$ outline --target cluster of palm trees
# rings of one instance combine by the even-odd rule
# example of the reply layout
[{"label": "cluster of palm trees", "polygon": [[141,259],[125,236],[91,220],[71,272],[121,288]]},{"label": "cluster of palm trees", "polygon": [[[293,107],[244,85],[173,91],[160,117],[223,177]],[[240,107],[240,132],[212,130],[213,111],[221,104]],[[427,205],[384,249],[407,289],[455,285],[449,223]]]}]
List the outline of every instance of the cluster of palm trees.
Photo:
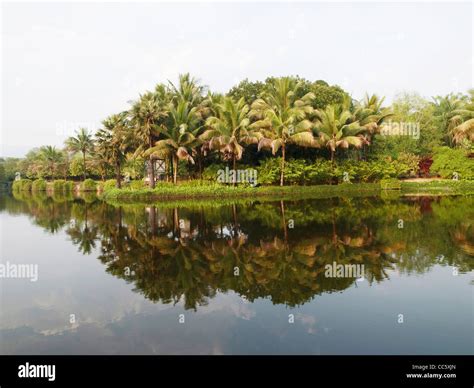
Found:
[{"label": "cluster of palm trees", "polygon": [[[86,179],[88,167],[93,167],[104,178],[113,168],[117,183],[117,187],[121,187],[123,165],[129,160],[147,160],[147,180],[152,188],[155,184],[155,160],[164,160],[173,182],[177,182],[180,161],[198,165],[200,174],[206,157],[216,153],[220,160],[231,164],[234,170],[247,149],[258,152],[264,149],[271,150],[273,155],[281,154],[280,185],[284,184],[284,173],[288,146],[327,149],[330,160],[334,162],[337,150],[353,148],[361,150],[362,156],[386,119],[392,115],[390,108],[383,107],[383,98],[368,95],[361,101],[353,101],[348,95],[341,103],[328,105],[317,110],[312,103],[316,96],[311,92],[302,95],[302,82],[296,77],[273,78],[263,93],[250,104],[246,103],[244,97],[237,100],[231,96],[211,93],[194,78],[188,74],[180,75],[178,84],[158,84],[153,91],[146,92],[133,102],[129,110],[108,116],[102,123],[102,128],[93,135],[83,128],[66,141],[66,150],[82,155],[82,176]],[[454,143],[474,139],[474,106],[464,105],[450,109],[447,124]],[[53,147],[47,146],[40,149],[41,156],[51,177],[57,172],[68,157]]]},{"label": "cluster of palm trees", "polygon": [[336,149],[353,147],[360,148],[370,143],[372,135],[377,132],[384,119],[390,115],[390,111],[382,106],[383,100],[376,96],[368,97],[359,104],[349,99],[341,104],[328,106],[324,109],[313,109],[311,102],[314,96],[311,92],[299,97],[300,81],[291,77],[275,78],[264,93],[249,106],[242,97],[238,101],[232,97],[206,92],[206,88],[188,74],[180,76],[178,85],[157,85],[154,92],[147,92],[131,105],[131,109],[118,115],[112,115],[103,122],[104,128],[97,133],[97,149],[110,164],[116,166],[117,185],[120,186],[120,164],[129,156],[148,158],[148,179],[152,188],[155,182],[154,159],[165,159],[172,172],[173,182],[177,182],[178,164],[180,160],[193,164],[198,163],[201,170],[204,157],[214,152],[220,155],[221,160],[231,163],[234,169],[248,146],[255,143],[256,150],[269,149],[274,155],[281,151],[281,175],[280,184],[284,185],[284,169],[287,145],[317,148],[328,147],[333,161]]}]

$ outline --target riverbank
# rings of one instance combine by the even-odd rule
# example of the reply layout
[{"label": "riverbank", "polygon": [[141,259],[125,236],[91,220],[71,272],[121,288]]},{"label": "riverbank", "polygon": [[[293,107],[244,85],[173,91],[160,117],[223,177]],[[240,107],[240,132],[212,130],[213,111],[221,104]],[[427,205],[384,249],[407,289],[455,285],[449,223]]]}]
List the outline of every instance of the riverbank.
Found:
[{"label": "riverbank", "polygon": [[146,188],[137,189],[127,188],[118,189],[114,188],[106,189],[100,196],[103,200],[111,202],[122,202],[126,203],[137,202],[148,203],[158,201],[193,199],[216,199],[251,198],[294,199],[317,198],[324,198],[342,196],[356,196],[379,195],[390,192],[394,194],[407,195],[474,195],[474,181],[435,180],[437,181],[424,181],[412,182],[396,181],[373,183],[341,184],[337,185],[299,186],[285,186],[237,187],[215,184],[204,184],[197,182],[178,184],[180,185],[160,184],[154,189]]}]

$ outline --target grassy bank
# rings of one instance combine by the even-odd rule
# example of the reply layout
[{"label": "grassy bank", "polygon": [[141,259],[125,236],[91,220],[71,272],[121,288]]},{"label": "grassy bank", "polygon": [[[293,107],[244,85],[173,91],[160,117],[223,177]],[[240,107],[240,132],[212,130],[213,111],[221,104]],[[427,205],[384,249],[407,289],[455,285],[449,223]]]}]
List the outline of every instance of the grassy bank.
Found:
[{"label": "grassy bank", "polygon": [[446,179],[448,180],[437,180],[422,182],[401,182],[401,193],[405,195],[424,195],[422,194],[431,195],[474,195],[474,180],[458,180],[460,181]]},{"label": "grassy bank", "polygon": [[256,188],[248,187],[235,187],[216,184],[196,185],[191,185],[187,184],[174,186],[165,184],[159,185],[154,189],[148,189],[148,188],[136,190],[124,188],[125,189],[114,189],[105,190],[101,197],[103,199],[110,202],[150,202],[162,200],[168,201],[173,200],[198,199],[217,199],[221,200],[237,198],[252,198],[293,199],[316,198],[327,198],[338,194],[343,195],[357,196],[376,195],[380,193],[380,184],[357,184],[306,186],[265,186]]},{"label": "grassy bank", "polygon": [[139,202],[149,203],[162,200],[199,199],[259,198],[286,199],[323,198],[338,196],[356,196],[379,195],[387,189],[405,195],[418,195],[422,194],[433,195],[474,195],[474,181],[462,181],[440,180],[433,182],[393,182],[397,184],[373,183],[306,186],[264,186],[255,188],[249,187],[235,187],[216,184],[201,184],[197,182],[185,183],[180,185],[160,184],[154,189],[145,188],[137,189],[126,188],[118,189],[114,188],[106,189],[101,196],[104,200],[111,202],[122,202],[126,203]]}]

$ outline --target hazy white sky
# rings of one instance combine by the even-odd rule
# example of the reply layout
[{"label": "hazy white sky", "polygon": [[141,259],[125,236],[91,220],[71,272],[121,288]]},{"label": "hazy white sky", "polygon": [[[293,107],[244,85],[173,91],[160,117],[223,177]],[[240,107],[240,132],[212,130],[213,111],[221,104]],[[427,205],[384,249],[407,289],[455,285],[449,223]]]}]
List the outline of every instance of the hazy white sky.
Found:
[{"label": "hazy white sky", "polygon": [[299,75],[310,80],[323,79],[332,84],[338,84],[358,99],[366,92],[386,95],[388,100],[401,91],[416,91],[425,96],[465,91],[472,86],[473,58],[473,12],[471,3],[351,3],[245,3],[139,4],[129,3],[77,4],[55,3],[4,3],[2,9],[2,131],[0,156],[21,156],[32,147],[48,144],[61,146],[65,138],[81,125],[95,130],[107,115],[126,109],[129,101],[159,82],[176,79],[179,73],[190,72],[213,90],[223,92],[242,79],[262,80],[271,75]]}]

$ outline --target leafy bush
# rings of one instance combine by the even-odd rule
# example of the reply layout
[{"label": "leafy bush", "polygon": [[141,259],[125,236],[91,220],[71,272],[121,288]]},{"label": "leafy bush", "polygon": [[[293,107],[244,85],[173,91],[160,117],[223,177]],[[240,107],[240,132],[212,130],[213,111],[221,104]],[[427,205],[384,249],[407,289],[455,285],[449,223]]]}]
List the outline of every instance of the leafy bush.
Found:
[{"label": "leafy bush", "polygon": [[64,188],[65,180],[54,180],[53,185],[53,193],[61,193],[65,191]]},{"label": "leafy bush", "polygon": [[321,184],[330,182],[334,174],[333,167],[331,162],[326,160],[318,160],[310,166],[310,170],[308,173],[308,177],[311,184]]},{"label": "leafy bush", "polygon": [[208,181],[215,182],[217,181],[218,170],[225,169],[226,165],[222,164],[212,164],[204,169],[202,175],[203,179]]},{"label": "leafy bush", "polygon": [[104,182],[101,183],[101,187],[102,191],[106,191],[112,189],[116,187],[116,179],[109,179]]},{"label": "leafy bush", "polygon": [[47,182],[43,179],[37,179],[33,181],[31,186],[31,190],[36,192],[41,191],[46,191],[47,187]]},{"label": "leafy bush", "polygon": [[19,180],[14,180],[12,184],[12,188],[13,192],[19,192],[21,187],[21,181]]},{"label": "leafy bush", "polygon": [[399,177],[407,176],[410,177],[417,176],[419,172],[420,166],[420,162],[421,158],[418,156],[411,153],[403,152],[398,155],[398,157],[395,162],[396,164],[397,172]]},{"label": "leafy bush", "polygon": [[142,180],[133,180],[129,182],[127,186],[132,190],[138,190],[143,189],[147,187],[144,181]]},{"label": "leafy bush", "polygon": [[455,149],[447,147],[439,147],[435,149],[433,157],[433,163],[431,166],[431,172],[438,174],[444,178],[451,179],[457,177],[460,179],[474,180],[474,159],[469,158],[466,151],[462,149]]},{"label": "leafy bush", "polygon": [[31,180],[27,179],[21,179],[13,182],[12,189],[17,192],[20,191],[31,191],[32,187],[32,183]]},{"label": "leafy bush", "polygon": [[74,182],[72,181],[65,181],[64,184],[64,191],[67,193],[72,193],[74,190]]},{"label": "leafy bush", "polygon": [[259,167],[257,167],[258,179],[258,183],[262,185],[270,185],[279,183],[280,176],[281,158],[279,157],[277,158],[269,158],[262,161],[261,162]]},{"label": "leafy bush", "polygon": [[81,191],[85,192],[86,191],[96,191],[97,189],[97,185],[95,181],[91,179],[86,179],[81,185]]},{"label": "leafy bush", "polygon": [[[284,174],[285,184],[296,185],[294,184],[305,185],[321,183],[328,183],[328,182],[332,175],[331,170],[331,162],[320,160],[313,162],[301,159],[291,159],[286,161],[285,160]],[[258,183],[262,185],[274,185],[279,184],[280,180],[281,166],[281,157],[276,158],[269,158],[262,161],[259,167],[257,167],[258,177]]]},{"label": "leafy bush", "polygon": [[61,179],[59,180],[55,180],[53,183],[53,192],[56,193],[61,193],[72,192],[73,190],[74,184],[72,181],[68,181]]},{"label": "leafy bush", "polygon": [[424,177],[428,177],[430,174],[430,170],[433,163],[433,160],[431,156],[425,156],[421,158],[419,164],[419,174]]}]

